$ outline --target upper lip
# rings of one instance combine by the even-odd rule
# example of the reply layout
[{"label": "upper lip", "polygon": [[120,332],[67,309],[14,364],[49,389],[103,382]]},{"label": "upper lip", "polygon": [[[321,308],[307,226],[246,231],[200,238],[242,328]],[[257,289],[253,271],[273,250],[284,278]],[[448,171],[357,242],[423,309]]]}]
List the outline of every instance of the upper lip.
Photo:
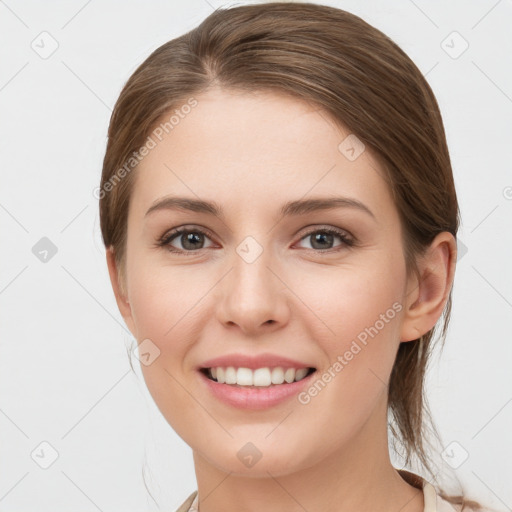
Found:
[{"label": "upper lip", "polygon": [[293,368],[297,369],[304,368],[314,368],[311,364],[302,362],[283,356],[268,353],[264,353],[256,356],[252,356],[241,354],[229,354],[217,357],[203,362],[198,369],[217,367],[227,367],[231,366],[237,368],[241,367],[255,369],[265,367],[274,367]]}]

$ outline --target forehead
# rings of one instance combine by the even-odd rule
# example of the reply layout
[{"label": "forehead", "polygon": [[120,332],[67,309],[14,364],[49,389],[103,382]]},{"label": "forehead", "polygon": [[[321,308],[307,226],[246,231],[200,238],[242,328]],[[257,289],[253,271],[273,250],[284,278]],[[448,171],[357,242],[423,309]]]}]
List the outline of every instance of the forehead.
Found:
[{"label": "forehead", "polygon": [[239,212],[248,207],[254,212],[256,208],[269,209],[275,201],[276,208],[285,202],[307,196],[349,196],[371,205],[376,215],[393,215],[394,206],[388,187],[383,178],[383,171],[368,149],[363,147],[354,135],[334,123],[330,117],[318,107],[287,95],[270,92],[246,92],[218,89],[213,89],[195,97],[197,103],[194,108],[184,110],[166,125],[173,113],[163,116],[159,131],[150,135],[156,144],[143,159],[137,168],[132,200],[133,207],[142,215],[158,199],[169,194],[209,199]]}]

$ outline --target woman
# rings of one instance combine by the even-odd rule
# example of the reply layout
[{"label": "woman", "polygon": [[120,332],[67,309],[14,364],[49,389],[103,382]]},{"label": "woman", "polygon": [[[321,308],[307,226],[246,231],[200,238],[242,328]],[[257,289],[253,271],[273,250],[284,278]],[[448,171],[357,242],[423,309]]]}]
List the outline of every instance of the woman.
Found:
[{"label": "woman", "polygon": [[[110,277],[120,311],[138,344],[146,386],[169,424],[192,449],[198,487],[178,511],[285,510],[440,512],[478,509],[478,504],[435,488],[435,472],[425,446],[428,415],[422,386],[437,324],[444,311],[443,339],[450,314],[459,212],[442,119],[432,91],[419,70],[394,42],[358,17],[335,8],[313,4],[270,3],[217,10],[192,31],[159,47],[131,76],[120,95],[112,115],[100,189],[100,219]],[[416,459],[429,478],[392,467],[388,445],[388,428],[404,447],[407,465]]]}]

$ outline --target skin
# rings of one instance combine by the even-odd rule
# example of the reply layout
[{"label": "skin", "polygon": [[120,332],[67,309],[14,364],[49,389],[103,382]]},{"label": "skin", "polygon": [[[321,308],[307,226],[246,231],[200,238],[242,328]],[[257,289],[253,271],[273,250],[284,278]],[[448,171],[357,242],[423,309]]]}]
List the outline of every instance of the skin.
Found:
[{"label": "skin", "polygon": [[[348,160],[337,147],[350,132],[339,129],[319,108],[277,93],[248,93],[216,88],[196,97],[198,105],[140,162],[129,207],[125,269],[119,276],[112,250],[107,250],[107,261],[117,304],[137,342],[150,338],[161,353],[149,366],[141,365],[149,391],[169,424],[193,450],[201,512],[228,511],[364,511],[421,512],[424,506],[422,492],[405,482],[390,463],[387,436],[387,385],[399,343],[413,340],[433,327],[443,311],[452,284],[456,258],[456,243],[451,233],[439,233],[419,263],[420,279],[406,274],[398,212],[378,164],[368,148],[354,161]],[[346,352],[359,333],[379,319],[396,301],[403,307],[307,405],[293,398],[267,410],[247,411],[224,404],[205,391],[195,368],[206,359],[234,352],[250,354],[270,352],[309,362],[321,374]],[[279,210],[286,201],[335,196],[351,197],[365,204],[376,217],[354,208],[339,208],[283,218]],[[216,202],[225,211],[223,220],[206,213],[172,210],[146,211],[158,200],[170,194]],[[213,237],[198,235],[195,247],[178,235],[170,244],[189,254],[175,254],[157,244],[158,239],[173,228],[207,228]],[[336,236],[319,246],[311,235],[326,227],[340,228],[356,242],[351,247]],[[256,239],[264,252],[249,264],[235,250],[248,235]],[[255,465],[246,468],[236,454],[249,441],[263,454]]]}]

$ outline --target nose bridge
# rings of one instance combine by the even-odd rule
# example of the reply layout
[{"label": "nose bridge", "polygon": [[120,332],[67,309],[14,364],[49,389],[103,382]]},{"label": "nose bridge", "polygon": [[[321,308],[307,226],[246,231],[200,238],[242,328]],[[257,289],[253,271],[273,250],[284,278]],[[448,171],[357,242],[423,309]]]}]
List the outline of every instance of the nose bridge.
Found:
[{"label": "nose bridge", "polygon": [[268,268],[272,266],[272,256],[271,251],[268,247],[264,247],[264,241],[260,242],[251,236],[247,236],[235,249],[235,254],[233,258],[233,274],[231,278],[231,295],[238,295],[241,300],[247,302],[251,302],[259,300],[268,299],[275,294],[271,292],[275,286],[274,280],[275,278]]},{"label": "nose bridge", "polygon": [[235,249],[231,262],[232,269],[223,285],[218,308],[220,319],[224,322],[238,324],[244,331],[251,331],[267,323],[283,322],[286,310],[285,301],[282,291],[283,285],[271,269],[278,266],[273,263],[272,251],[261,243],[251,236],[247,236]]}]

